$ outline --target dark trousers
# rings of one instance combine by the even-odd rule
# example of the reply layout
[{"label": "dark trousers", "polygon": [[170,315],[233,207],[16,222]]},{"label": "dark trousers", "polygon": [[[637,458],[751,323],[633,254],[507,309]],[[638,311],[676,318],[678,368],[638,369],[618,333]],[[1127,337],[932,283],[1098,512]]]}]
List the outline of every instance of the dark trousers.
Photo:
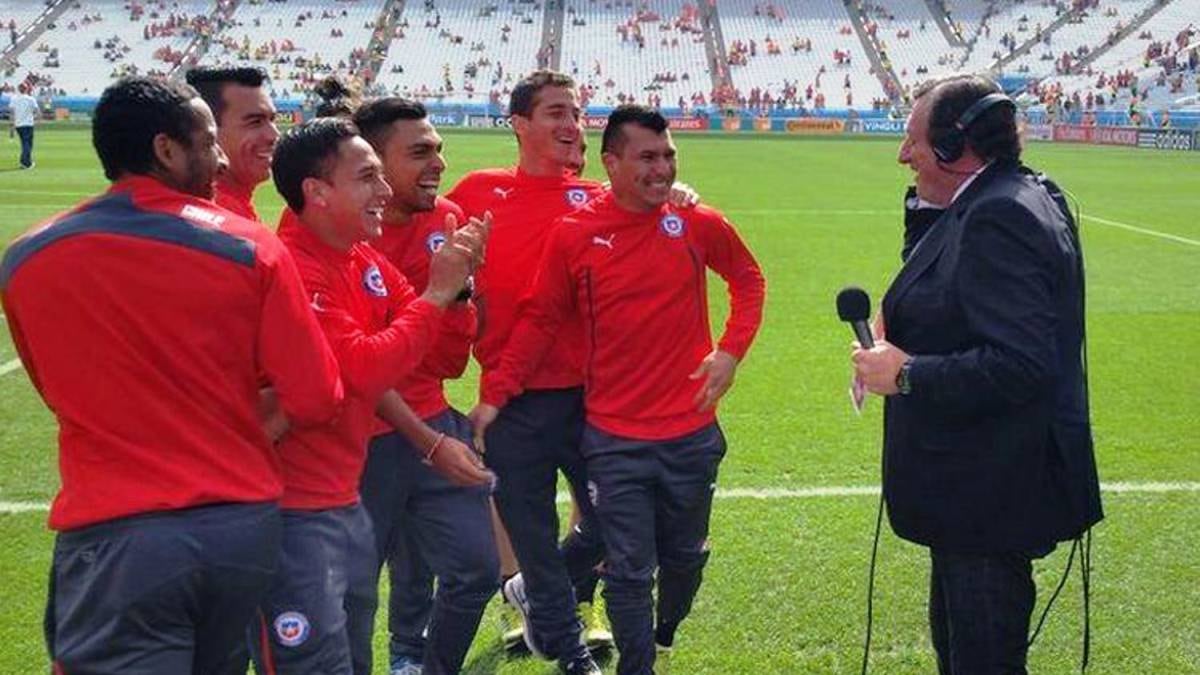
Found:
[{"label": "dark trousers", "polygon": [[[603,558],[603,547],[592,508],[586,497],[587,471],[580,449],[583,420],[583,396],[581,388],[557,390],[531,390],[509,401],[487,432],[485,462],[499,477],[494,499],[524,576],[534,630],[545,653],[561,662],[582,656],[587,651],[581,640],[581,626],[576,611],[575,583],[586,583],[594,576],[593,569]],[[583,520],[560,549],[556,490],[559,470],[566,477],[580,507]]]},{"label": "dark trousers", "polygon": [[418,541],[412,528],[402,528],[389,548],[387,563],[389,582],[388,612],[389,656],[392,661],[400,657],[407,657],[421,662],[425,662],[425,651],[429,647],[428,630],[433,615],[435,575],[428,562],[421,553]]},{"label": "dark trousers", "polygon": [[1045,554],[968,554],[933,549],[931,553],[931,571],[929,613],[932,641],[937,654],[938,667],[940,675],[1008,675],[1025,673],[1028,633],[1036,593],[1031,570],[1031,559]]},{"label": "dark trousers", "polygon": [[[393,573],[389,606],[390,656],[406,656],[422,662],[425,674],[436,675],[460,671],[487,604],[499,587],[499,565],[491,522],[488,487],[457,487],[421,461],[422,452],[397,433],[378,436],[372,440],[360,487],[361,497],[373,521],[378,562],[372,572],[377,582],[384,559]],[[426,421],[433,429],[470,444],[472,433],[469,421],[453,408]],[[370,610],[350,617],[368,636],[373,630],[375,606],[371,604]],[[437,590],[430,605],[433,577],[437,578]]]},{"label": "dark trousers", "polygon": [[[257,672],[288,675],[369,675],[371,634],[347,619],[375,600],[377,592],[371,585],[377,580],[370,571],[376,569],[374,540],[369,517],[360,504],[315,511],[285,510],[282,548],[279,568],[260,613],[258,625],[249,631]],[[359,659],[365,649],[368,661]]]},{"label": "dark trousers", "polygon": [[20,165],[27,168],[31,166],[33,162],[32,157],[34,130],[34,126],[25,126],[21,127],[16,127],[16,131],[19,137],[21,146]]},{"label": "dark trousers", "polygon": [[281,530],[279,509],[273,504],[226,504],[124,518],[60,534],[56,538],[46,618],[47,642],[52,660],[64,673],[121,673],[154,675],[165,673],[225,674],[235,672],[228,661],[267,590],[279,559]]},{"label": "dark trousers", "polygon": [[[719,465],[727,447],[721,429],[714,424],[684,437],[665,441],[645,441],[616,437],[588,425],[584,435],[584,451],[588,458],[589,490],[607,549],[604,574],[607,609],[620,657],[617,672],[621,675],[648,675],[653,672],[656,639],[669,647],[677,627],[689,613],[709,555],[708,542],[709,521]],[[657,623],[652,598],[656,567],[658,584]]]}]

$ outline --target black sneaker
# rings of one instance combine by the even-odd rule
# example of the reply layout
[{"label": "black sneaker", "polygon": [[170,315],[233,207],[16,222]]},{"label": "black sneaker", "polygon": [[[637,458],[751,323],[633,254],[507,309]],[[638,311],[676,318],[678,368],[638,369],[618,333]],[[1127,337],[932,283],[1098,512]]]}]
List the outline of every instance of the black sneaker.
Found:
[{"label": "black sneaker", "polygon": [[601,669],[592,657],[585,652],[583,655],[577,657],[566,663],[561,665],[562,672],[566,675],[602,675]]}]

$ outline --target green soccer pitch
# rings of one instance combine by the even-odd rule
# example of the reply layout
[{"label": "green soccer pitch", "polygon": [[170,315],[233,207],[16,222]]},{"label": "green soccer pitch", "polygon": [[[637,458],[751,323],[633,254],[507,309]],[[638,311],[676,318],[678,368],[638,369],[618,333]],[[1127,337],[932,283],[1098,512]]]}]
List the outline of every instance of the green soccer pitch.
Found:
[{"label": "green soccer pitch", "polygon": [[[765,324],[720,413],[731,446],[722,469],[712,531],[713,556],[691,618],[681,628],[672,664],[673,673],[857,673],[861,659],[867,573],[876,500],[866,489],[879,485],[881,402],[873,399],[859,418],[847,403],[849,332],[835,317],[833,297],[844,284],[861,284],[877,301],[899,266],[901,197],[911,174],[895,162],[898,139],[816,139],[679,135],[680,176],[737,225],[764,268],[769,285]],[[1093,531],[1092,673],[1200,672],[1200,464],[1200,358],[1200,154],[1043,144],[1028,148],[1027,163],[1048,173],[1079,199],[1088,279],[1092,413],[1107,519]],[[0,337],[0,570],[0,673],[22,675],[46,672],[41,622],[53,536],[45,528],[45,505],[56,490],[55,424],[21,369],[6,333]],[[16,171],[17,143],[0,139],[0,242],[8,242],[28,226],[106,187],[86,129],[42,127],[37,131],[35,171]],[[935,670],[924,610],[929,564],[924,550],[893,537],[885,527],[878,564],[872,670],[878,673],[929,673]],[[1066,673],[1078,670],[1082,641],[1082,589],[1074,573],[1029,656],[1032,673]],[[515,142],[506,134],[446,131],[447,188],[468,169],[509,164],[515,156]],[[499,650],[494,603],[468,660],[467,673],[554,673],[554,665],[529,659],[507,660]],[[1035,566],[1040,611],[1067,563],[1063,546]],[[273,222],[283,203],[268,184],[257,193],[259,210]],[[451,387],[454,401],[465,410],[473,403],[473,372]],[[382,610],[376,637],[376,671],[386,672],[386,637]],[[714,276],[711,287],[715,326],[724,315],[724,288]],[[603,167],[593,149],[588,174],[599,177]]]}]

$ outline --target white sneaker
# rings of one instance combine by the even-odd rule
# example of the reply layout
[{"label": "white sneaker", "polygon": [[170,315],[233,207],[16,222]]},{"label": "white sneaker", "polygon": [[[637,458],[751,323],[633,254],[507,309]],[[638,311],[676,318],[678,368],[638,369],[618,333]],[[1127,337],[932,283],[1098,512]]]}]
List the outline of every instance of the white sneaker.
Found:
[{"label": "white sneaker", "polygon": [[389,675],[422,675],[423,671],[423,665],[408,657],[400,657],[391,662],[389,671]]},{"label": "white sneaker", "polygon": [[535,638],[533,626],[530,615],[531,609],[525,590],[523,576],[519,573],[505,581],[502,587],[502,596],[507,603],[519,611],[522,616],[524,641],[530,652],[534,656],[543,659],[547,657]]}]

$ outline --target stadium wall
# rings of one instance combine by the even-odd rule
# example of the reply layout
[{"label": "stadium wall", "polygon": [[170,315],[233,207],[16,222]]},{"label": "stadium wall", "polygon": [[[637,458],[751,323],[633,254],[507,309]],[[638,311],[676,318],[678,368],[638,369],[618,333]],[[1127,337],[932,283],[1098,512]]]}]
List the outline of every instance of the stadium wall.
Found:
[{"label": "stadium wall", "polygon": [[[800,116],[798,111],[788,111],[788,115],[757,116],[741,111],[729,111],[722,115],[699,114],[685,115],[679,110],[663,109],[672,130],[685,132],[750,133],[771,133],[811,136],[903,136],[907,120],[892,119],[873,111],[862,114],[848,111],[817,111],[816,115]],[[1049,124],[1044,116],[1030,115],[1022,130],[1023,138],[1028,141],[1105,145],[1158,150],[1200,151],[1200,124],[1192,128],[1183,124],[1171,129],[1141,128],[1118,124],[1085,125],[1074,123]],[[432,123],[440,127],[460,127],[482,129],[505,129],[511,127],[508,118],[495,105],[448,105],[435,103],[428,106]],[[60,97],[52,100],[44,115],[45,120],[88,119],[97,101],[96,97]],[[298,100],[286,99],[275,102],[279,111],[298,121],[312,114]],[[590,109],[584,119],[585,128],[599,131],[606,125],[609,108]],[[8,108],[8,96],[0,98],[0,119],[5,119]],[[1185,117],[1182,121],[1197,122],[1200,118],[1192,120]]]}]

